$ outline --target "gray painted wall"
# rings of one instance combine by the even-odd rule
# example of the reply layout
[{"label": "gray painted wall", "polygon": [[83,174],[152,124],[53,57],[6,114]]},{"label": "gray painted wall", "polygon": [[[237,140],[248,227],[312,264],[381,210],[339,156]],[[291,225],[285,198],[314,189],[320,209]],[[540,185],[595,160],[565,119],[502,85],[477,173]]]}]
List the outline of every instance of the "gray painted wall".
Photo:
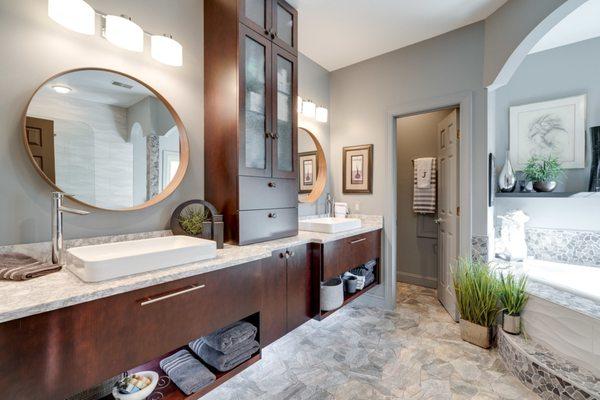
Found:
[{"label": "gray painted wall", "polygon": [[[0,112],[3,129],[0,135],[0,179],[2,190],[0,198],[0,245],[50,240],[50,188],[32,167],[22,144],[21,119],[27,103],[37,87],[50,77],[66,70],[85,67],[100,67],[117,70],[137,77],[157,90],[168,100],[181,117],[190,141],[190,164],[183,182],[173,195],[156,206],[133,212],[115,212],[92,210],[94,214],[84,217],[65,215],[65,238],[74,238],[147,231],[167,228],[171,213],[178,204],[192,198],[202,198],[204,194],[203,95],[203,0],[179,0],[176,7],[162,0],[88,0],[89,4],[107,13],[127,14],[149,32],[170,32],[184,47],[184,67],[178,68],[163,65],[150,58],[148,38],[144,54],[135,53],[117,48],[100,37],[98,25],[96,36],[88,36],[69,31],[47,17],[47,0],[14,1],[0,0],[0,35],[7,38],[0,47],[0,58],[2,62]],[[300,56],[300,95],[310,97],[320,104],[329,106],[328,72],[305,57]],[[317,133],[328,153],[329,125],[305,120],[300,123]],[[302,212],[312,213],[310,207],[301,206]]]},{"label": "gray painted wall", "polygon": [[[499,166],[503,165],[506,157],[505,150],[509,148],[509,107],[513,106],[583,94],[587,94],[587,113],[586,128],[600,125],[600,37],[570,45],[532,54],[528,56],[507,85],[497,90],[496,95],[496,144],[497,162]],[[559,191],[576,192],[588,190],[591,160],[589,129],[586,133],[586,169],[569,169],[559,186]]]},{"label": "gray painted wall", "polygon": [[[357,204],[361,213],[381,214],[384,208],[384,186],[385,175],[390,166],[385,164],[384,158],[388,129],[387,113],[398,105],[465,91],[472,91],[474,95],[474,122],[472,163],[473,167],[472,184],[474,189],[473,200],[473,234],[486,234],[486,141],[484,127],[484,91],[482,83],[483,63],[484,24],[480,22],[429,40],[332,72],[331,85],[332,108],[331,113],[331,156],[334,181],[334,192],[337,198],[348,202],[353,211]],[[343,195],[341,185],[342,147],[367,143],[374,143],[374,172],[373,195]]]},{"label": "gray painted wall", "polygon": [[450,109],[401,118],[397,119],[397,178],[398,182],[397,199],[397,259],[398,281],[433,287],[437,287],[437,237],[418,235],[418,226],[419,222],[431,233],[437,234],[437,226],[433,222],[434,215],[417,215],[412,210],[413,198],[414,174],[412,161],[416,158],[425,157],[437,157],[437,124],[450,113]]},{"label": "gray painted wall", "polygon": [[[318,105],[324,106],[330,110],[330,73],[318,64],[302,54],[299,54],[299,96],[305,99],[310,99]],[[323,148],[328,164],[330,164],[330,124],[318,122],[314,119],[299,114],[299,126],[308,129],[316,136]],[[299,216],[305,216],[319,214],[325,212],[326,193],[330,192],[331,172],[331,167],[329,165],[328,169],[328,183],[323,193],[317,202],[311,204],[307,203],[299,203]]]}]

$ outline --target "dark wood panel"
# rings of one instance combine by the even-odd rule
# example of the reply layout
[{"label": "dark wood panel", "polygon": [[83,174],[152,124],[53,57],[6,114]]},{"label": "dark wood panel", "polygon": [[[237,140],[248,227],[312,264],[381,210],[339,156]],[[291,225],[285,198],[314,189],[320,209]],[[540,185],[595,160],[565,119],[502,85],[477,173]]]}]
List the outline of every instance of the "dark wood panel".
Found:
[{"label": "dark wood panel", "polygon": [[241,245],[254,243],[297,235],[298,229],[298,208],[287,208],[285,209],[253,210],[249,211],[239,211],[239,219],[240,223],[239,232],[239,242]]},{"label": "dark wood panel", "polygon": [[370,260],[379,258],[381,246],[381,230],[374,231],[327,243],[323,245],[322,278],[323,281],[330,279],[341,274]]},{"label": "dark wood panel", "polygon": [[[0,384],[4,397],[12,399],[43,400],[62,399],[82,391],[124,371],[134,367],[185,344],[191,340],[259,311],[261,306],[262,261],[247,264],[143,289],[0,324]],[[203,288],[143,306],[142,302],[189,289],[193,284]]]},{"label": "dark wood panel", "polygon": [[253,210],[275,208],[294,208],[298,205],[297,181],[292,179],[261,178],[253,177],[239,176],[239,183],[240,193],[244,194],[240,198],[240,210]]},{"label": "dark wood panel", "polygon": [[287,332],[286,327],[286,265],[285,250],[281,250],[273,253],[271,258],[265,261],[263,265],[263,292],[261,314],[261,345],[265,347],[281,337]]},{"label": "dark wood panel", "polygon": [[302,245],[288,249],[287,268],[287,331],[290,332],[314,317],[312,305],[312,299],[311,292],[312,288],[311,277],[311,266],[309,254],[307,251],[307,245]]}]

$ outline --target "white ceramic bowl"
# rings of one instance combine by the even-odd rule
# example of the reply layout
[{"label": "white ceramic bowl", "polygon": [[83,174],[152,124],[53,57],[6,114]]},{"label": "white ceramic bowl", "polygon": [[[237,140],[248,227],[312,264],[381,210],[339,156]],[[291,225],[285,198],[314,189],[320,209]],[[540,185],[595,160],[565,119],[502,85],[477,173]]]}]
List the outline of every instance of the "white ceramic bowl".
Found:
[{"label": "white ceramic bowl", "polygon": [[147,377],[151,380],[151,384],[139,391],[131,394],[123,394],[119,393],[117,388],[113,388],[112,394],[115,399],[122,400],[145,400],[154,390],[158,384],[159,376],[156,372],[152,371],[144,371],[140,372],[136,372],[135,375],[141,375]]}]

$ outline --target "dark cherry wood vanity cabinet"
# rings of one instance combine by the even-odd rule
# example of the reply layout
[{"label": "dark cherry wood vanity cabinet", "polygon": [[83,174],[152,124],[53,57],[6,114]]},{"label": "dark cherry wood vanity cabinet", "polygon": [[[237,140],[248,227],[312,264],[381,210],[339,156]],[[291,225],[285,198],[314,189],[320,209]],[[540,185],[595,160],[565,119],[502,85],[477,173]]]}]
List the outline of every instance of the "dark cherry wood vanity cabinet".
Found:
[{"label": "dark cherry wood vanity cabinet", "polygon": [[261,315],[261,336],[263,345],[268,345],[316,316],[313,301],[313,272],[311,268],[310,245],[302,245],[274,252],[268,263],[264,265],[263,272],[264,276],[263,311]]},{"label": "dark cherry wood vanity cabinet", "polygon": [[225,240],[238,244],[249,244],[297,234],[297,96],[298,88],[297,37],[297,12],[283,0],[212,0],[204,2],[204,25],[205,99],[204,118],[205,198],[212,203],[223,213],[225,220]]},{"label": "dark cherry wood vanity cabinet", "polygon": [[186,344],[190,341],[260,311],[263,291],[262,264],[261,260],[249,263],[64,308],[0,324],[0,386],[3,398],[18,400],[60,400],[80,392],[124,371],[136,367]]}]

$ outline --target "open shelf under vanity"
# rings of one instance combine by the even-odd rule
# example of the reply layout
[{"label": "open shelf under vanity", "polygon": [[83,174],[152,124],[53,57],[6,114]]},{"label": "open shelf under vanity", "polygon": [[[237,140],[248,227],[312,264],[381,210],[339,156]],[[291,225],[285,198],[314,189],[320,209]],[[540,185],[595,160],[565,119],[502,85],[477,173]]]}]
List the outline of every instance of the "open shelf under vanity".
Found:
[{"label": "open shelf under vanity", "polygon": [[342,305],[338,308],[334,310],[326,311],[321,311],[317,318],[317,319],[321,320],[331,315],[347,304],[351,302],[361,296],[365,294],[376,286],[378,285],[377,278],[377,272],[376,275],[376,280],[372,283],[365,287],[361,290],[357,290],[355,293],[351,294],[344,292],[344,301]]}]

